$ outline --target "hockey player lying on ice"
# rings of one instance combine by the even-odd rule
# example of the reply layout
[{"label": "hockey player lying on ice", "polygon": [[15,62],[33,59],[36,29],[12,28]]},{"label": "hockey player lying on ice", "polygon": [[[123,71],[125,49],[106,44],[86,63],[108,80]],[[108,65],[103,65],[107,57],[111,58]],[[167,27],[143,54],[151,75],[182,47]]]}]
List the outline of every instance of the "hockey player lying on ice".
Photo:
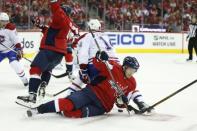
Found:
[{"label": "hockey player lying on ice", "polygon": [[122,66],[114,61],[109,61],[111,71],[115,79],[115,81],[124,92],[126,94],[121,97],[117,99],[117,95],[110,82],[112,80],[106,66],[103,61],[108,60],[108,55],[104,51],[100,52],[97,52],[96,58],[93,59],[93,63],[98,73],[97,77],[89,83],[87,84],[85,88],[79,91],[73,93],[66,98],[62,98],[45,103],[40,105],[33,109],[27,111],[27,115],[30,117],[36,114],[40,114],[57,112],[61,112],[64,116],[68,117],[72,117],[79,118],[95,116],[110,112],[115,102],[119,107],[123,107],[122,103],[127,103],[131,98],[136,103],[140,110],[146,110],[149,106],[144,102],[141,94],[136,89],[136,83],[135,79],[132,75],[139,69],[139,64],[136,58],[132,57],[125,57]]}]

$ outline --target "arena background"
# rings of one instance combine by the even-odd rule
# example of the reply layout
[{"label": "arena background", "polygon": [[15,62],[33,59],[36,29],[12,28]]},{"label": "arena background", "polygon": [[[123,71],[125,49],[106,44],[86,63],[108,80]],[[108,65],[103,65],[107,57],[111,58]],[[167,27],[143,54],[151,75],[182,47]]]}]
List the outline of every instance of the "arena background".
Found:
[{"label": "arena background", "polygon": [[[101,21],[103,30],[108,32],[111,40],[115,47],[117,53],[187,53],[187,43],[186,38],[189,24],[192,18],[195,17],[197,10],[197,0],[62,0],[62,4],[63,4],[69,7],[71,12],[71,16],[74,22],[79,26],[81,31],[86,31],[86,22],[91,18],[96,18]],[[8,13],[12,22],[16,24],[19,31],[21,42],[23,44],[26,57],[32,56],[38,51],[41,34],[37,28],[32,26],[31,19],[36,16],[39,16],[42,24],[47,24],[50,20],[50,12],[47,0],[0,0],[0,10]]]}]

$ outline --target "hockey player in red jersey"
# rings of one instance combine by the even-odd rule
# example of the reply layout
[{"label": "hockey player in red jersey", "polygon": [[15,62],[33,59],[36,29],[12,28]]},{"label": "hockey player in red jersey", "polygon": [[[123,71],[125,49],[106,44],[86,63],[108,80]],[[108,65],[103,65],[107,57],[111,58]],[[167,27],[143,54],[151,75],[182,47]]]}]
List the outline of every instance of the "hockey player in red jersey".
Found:
[{"label": "hockey player in red jersey", "polygon": [[[35,103],[36,102],[37,92],[40,85],[40,89],[41,88],[45,87],[48,83],[51,75],[50,73],[55,66],[59,64],[64,56],[64,55],[68,53],[66,49],[67,49],[67,44],[68,38],[67,38],[70,32],[74,32],[75,35],[77,32],[77,30],[73,23],[70,19],[66,13],[66,9],[60,6],[60,2],[57,0],[49,0],[49,3],[52,14],[52,18],[51,16],[52,21],[49,25],[49,27],[44,30],[43,34],[44,34],[41,40],[40,50],[38,54],[36,56],[31,64],[30,74],[29,87],[29,95],[27,96],[18,96],[17,99],[18,102],[31,102]],[[70,61],[66,61],[68,62],[67,68],[67,71],[70,72],[72,71],[72,59],[71,57]]]},{"label": "hockey player in red jersey", "polygon": [[23,83],[25,85],[23,86],[28,86],[28,80],[26,76],[23,68],[19,61],[23,56],[23,49],[21,45],[15,25],[9,22],[9,18],[8,14],[4,12],[0,12],[0,62],[6,58],[10,59],[9,60],[9,63],[10,65],[14,70]]},{"label": "hockey player in red jersey", "polygon": [[95,116],[110,112],[116,102],[119,107],[124,107],[122,103],[127,103],[131,98],[135,102],[141,111],[148,109],[149,107],[144,101],[142,96],[139,91],[136,90],[136,83],[135,79],[132,75],[139,69],[139,64],[136,58],[128,56],[124,58],[123,64],[122,66],[114,61],[109,61],[110,65],[110,69],[115,79],[115,83],[122,89],[124,93],[121,97],[117,98],[117,93],[112,86],[114,85],[109,83],[111,83],[112,79],[105,64],[102,61],[108,60],[108,54],[104,52],[98,52],[96,58],[93,59],[93,63],[95,67],[99,73],[91,82],[87,84],[85,88],[79,91],[73,93],[67,97],[56,100],[51,101],[41,105],[36,108],[27,111],[27,114],[30,118],[34,114],[38,113],[42,114],[44,113],[59,112],[63,112],[63,115],[67,117],[74,117],[78,118]]}]

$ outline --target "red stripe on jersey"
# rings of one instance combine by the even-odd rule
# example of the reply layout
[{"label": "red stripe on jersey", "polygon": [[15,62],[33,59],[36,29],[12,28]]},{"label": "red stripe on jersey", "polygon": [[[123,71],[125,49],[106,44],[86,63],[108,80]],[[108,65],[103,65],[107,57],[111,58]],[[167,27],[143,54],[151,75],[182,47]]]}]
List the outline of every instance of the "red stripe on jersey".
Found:
[{"label": "red stripe on jersey", "polygon": [[59,110],[61,111],[70,112],[74,109],[74,105],[71,100],[70,100],[66,98],[61,98],[58,100],[59,106]]},{"label": "red stripe on jersey", "polygon": [[82,111],[79,109],[74,111],[68,112],[65,111],[63,112],[64,116],[68,117],[81,118],[82,116]]},{"label": "red stripe on jersey", "polygon": [[15,24],[11,23],[8,23],[5,27],[5,29],[13,30],[17,29],[16,28]]},{"label": "red stripe on jersey", "polygon": [[72,45],[72,48],[76,48],[79,41],[80,40],[86,36],[86,34],[87,34],[89,33],[84,33],[84,34],[79,37],[80,38],[75,39]]},{"label": "red stripe on jersey", "polygon": [[72,62],[73,60],[73,58],[72,53],[69,53],[65,54],[65,61],[68,62]]},{"label": "red stripe on jersey", "polygon": [[30,75],[32,75],[36,74],[40,76],[42,72],[40,68],[38,67],[31,67],[30,72],[29,70]]}]

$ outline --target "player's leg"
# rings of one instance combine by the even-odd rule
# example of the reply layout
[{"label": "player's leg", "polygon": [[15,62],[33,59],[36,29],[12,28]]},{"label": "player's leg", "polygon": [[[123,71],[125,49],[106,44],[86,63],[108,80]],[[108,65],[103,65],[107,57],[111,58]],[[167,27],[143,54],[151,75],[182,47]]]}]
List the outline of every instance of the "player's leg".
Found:
[{"label": "player's leg", "polygon": [[5,53],[1,53],[0,51],[0,62],[5,59],[6,56]]},{"label": "player's leg", "polygon": [[[71,95],[66,98],[63,98],[56,100],[51,101],[41,105],[40,106],[36,108],[37,112],[37,113],[41,113],[41,114],[45,113],[60,112],[70,112],[70,113],[74,111],[78,110],[78,113],[79,114],[81,114],[81,116],[87,116],[87,111],[92,110],[93,110],[92,108],[90,109],[86,108],[90,105],[94,105],[100,108],[104,109],[101,104],[100,102],[94,93],[88,88],[85,88],[80,91],[72,93]],[[79,111],[79,108],[81,110]],[[100,113],[101,112],[97,113],[100,114]]]},{"label": "player's leg", "polygon": [[[91,99],[84,94],[84,91],[81,90],[81,91],[76,92],[70,95],[72,97],[68,98],[62,98],[55,100],[53,100],[49,102],[42,104],[35,109],[28,111],[27,114],[31,116],[33,114],[28,112],[33,112],[38,114],[39,112],[39,114],[50,113],[60,112],[64,111],[69,112],[73,111],[77,109],[75,106],[76,104],[78,108],[79,107],[80,107],[85,105],[91,103]],[[76,102],[75,104],[73,103]],[[80,105],[77,105],[78,104]]]},{"label": "player's leg", "polygon": [[22,66],[17,58],[16,53],[12,51],[11,51],[7,53],[7,58],[9,59],[9,63],[10,65],[16,73],[21,80],[23,82],[24,86],[28,86],[28,80],[25,74],[23,66]]},{"label": "player's leg", "polygon": [[195,52],[197,57],[197,38],[196,36],[193,40]]},{"label": "player's leg", "polygon": [[47,86],[49,82],[51,77],[51,71],[47,71],[49,70],[45,71],[44,71],[41,76],[41,78],[42,82],[46,82]]},{"label": "player's leg", "polygon": [[36,102],[36,99],[37,91],[41,82],[41,75],[43,71],[41,71],[47,67],[49,62],[46,55],[47,55],[44,50],[41,50],[36,56],[33,61],[31,65],[31,67],[29,71],[30,75],[29,86],[29,96],[19,96],[18,95],[17,100],[21,100],[27,102]]},{"label": "player's leg", "polygon": [[[41,50],[36,56],[31,65],[30,73],[29,88],[29,96],[21,96],[17,97],[17,99],[22,100],[28,102],[36,102],[37,93],[40,85],[44,76],[42,78],[42,75],[47,75],[43,72],[48,72],[50,70],[51,70],[62,60],[63,56],[63,54],[61,54],[51,51],[45,50]],[[45,79],[47,82],[48,83],[50,79],[50,75],[47,79],[46,77]],[[46,73],[48,74],[48,75],[50,74]]]},{"label": "player's leg", "polygon": [[66,117],[79,118],[90,117],[94,116],[103,115],[105,113],[105,109],[102,107],[97,106],[93,104],[90,104],[90,105],[83,107],[80,109],[68,112],[69,111],[63,111],[62,114]]},{"label": "player's leg", "polygon": [[192,42],[192,37],[191,39],[190,37],[188,46],[189,58],[188,57],[187,61],[191,61],[193,58],[193,53],[192,55],[193,51],[193,46],[194,46]]}]

